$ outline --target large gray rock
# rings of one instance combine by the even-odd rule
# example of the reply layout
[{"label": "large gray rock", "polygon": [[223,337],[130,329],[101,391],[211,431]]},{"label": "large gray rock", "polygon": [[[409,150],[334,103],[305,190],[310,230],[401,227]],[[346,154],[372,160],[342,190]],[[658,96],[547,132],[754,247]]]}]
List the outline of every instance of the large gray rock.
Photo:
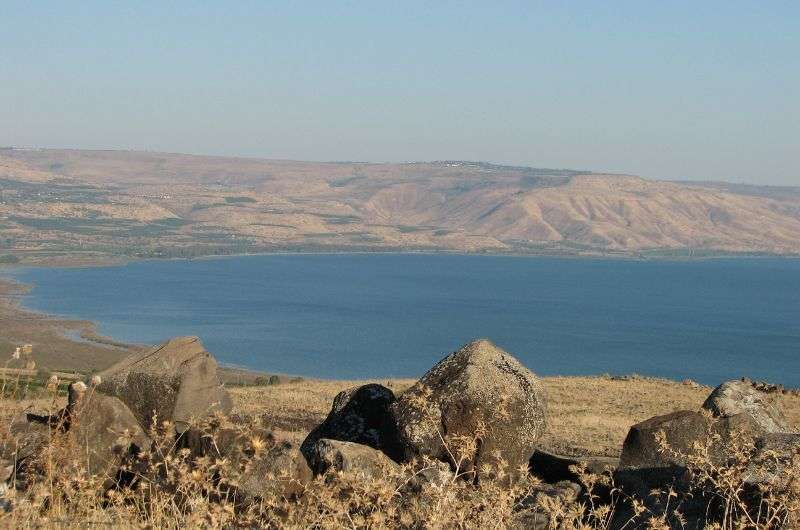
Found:
[{"label": "large gray rock", "polygon": [[117,472],[125,460],[134,457],[140,452],[150,450],[150,440],[131,411],[120,399],[92,390],[76,392],[74,388],[84,383],[72,383],[70,390],[70,402],[68,406],[69,419],[67,435],[70,443],[77,450],[82,462],[90,474],[103,476],[110,481],[115,481]]},{"label": "large gray rock", "polygon": [[399,469],[398,465],[381,452],[371,447],[351,442],[325,439],[320,439],[315,443],[312,461],[312,468],[315,474],[322,474],[331,470],[357,474],[369,478],[375,478],[383,476],[388,472]]},{"label": "large gray rock", "polygon": [[145,429],[150,429],[154,413],[159,421],[168,420],[175,422],[176,431],[180,433],[186,430],[192,421],[205,417],[216,411],[229,412],[231,407],[230,397],[221,384],[217,374],[217,363],[211,354],[205,350],[199,339],[195,337],[178,337],[148,351],[131,355],[105,371],[98,374],[101,380],[98,390],[106,394],[118,397],[128,406]]},{"label": "large gray rock", "polygon": [[748,414],[761,428],[766,433],[776,433],[787,432],[791,430],[787,420],[779,406],[769,394],[758,390],[749,382],[738,380],[724,382],[712,392],[703,405],[704,409],[708,410],[716,417],[730,417],[740,414]]},{"label": "large gray rock", "polygon": [[739,436],[753,440],[763,433],[749,415],[741,414],[725,418],[713,418],[707,413],[696,411],[679,411],[670,414],[654,417],[632,426],[624,442],[618,470],[615,475],[617,482],[627,489],[640,493],[674,484],[684,487],[688,486],[687,470],[691,459],[703,454],[703,450],[707,448],[707,455],[715,465],[722,465],[729,456],[729,444]]},{"label": "large gray rock", "polygon": [[313,460],[314,449],[317,441],[324,438],[362,444],[380,450],[395,461],[400,462],[404,457],[404,449],[398,435],[396,426],[391,415],[390,406],[396,400],[392,391],[378,384],[369,384],[358,387],[354,387],[339,393],[334,400],[332,408],[325,421],[308,434],[301,446],[301,450],[309,462]]},{"label": "large gray rock", "polygon": [[401,396],[391,407],[401,439],[407,449],[408,456],[425,455],[448,462],[468,479],[478,479],[478,473],[489,478],[495,473],[484,473],[485,464],[496,469],[499,457],[507,466],[506,471],[515,472],[526,465],[546,425],[546,405],[544,389],[536,376],[513,357],[487,340],[475,340],[442,360]]},{"label": "large gray rock", "polygon": [[2,443],[2,450],[0,457],[12,461],[19,462],[37,453],[44,444],[48,443],[51,437],[51,422],[55,428],[55,421],[51,421],[51,416],[32,413],[22,413],[13,417],[8,427],[10,436],[6,437]]},{"label": "large gray rock", "polygon": [[17,485],[26,485],[37,473],[36,469],[31,470],[30,463],[36,461],[48,444],[55,443],[59,452],[70,451],[77,457],[76,463],[86,469],[87,473],[105,478],[105,487],[113,486],[123,465],[135,458],[138,453],[150,449],[150,440],[128,407],[120,399],[99,393],[94,389],[88,389],[84,383],[79,382],[69,385],[69,401],[66,408],[54,414],[24,414],[14,418],[9,428],[11,436],[0,456],[13,464]]}]

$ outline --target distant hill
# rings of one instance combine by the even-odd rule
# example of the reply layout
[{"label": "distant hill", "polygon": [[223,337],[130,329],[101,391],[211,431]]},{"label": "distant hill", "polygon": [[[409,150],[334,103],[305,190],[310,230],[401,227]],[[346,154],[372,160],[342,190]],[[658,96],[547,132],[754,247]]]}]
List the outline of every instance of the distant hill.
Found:
[{"label": "distant hill", "polygon": [[634,176],[599,174],[583,171],[503,166],[480,162],[452,161],[397,164],[303,162],[120,151],[44,150],[0,149],[0,252],[15,254],[46,251],[68,252],[89,251],[128,256],[188,256],[285,250],[430,250],[572,254],[636,254],[671,255],[709,253],[755,253],[800,254],[800,188],[747,186],[737,184],[652,181]]}]

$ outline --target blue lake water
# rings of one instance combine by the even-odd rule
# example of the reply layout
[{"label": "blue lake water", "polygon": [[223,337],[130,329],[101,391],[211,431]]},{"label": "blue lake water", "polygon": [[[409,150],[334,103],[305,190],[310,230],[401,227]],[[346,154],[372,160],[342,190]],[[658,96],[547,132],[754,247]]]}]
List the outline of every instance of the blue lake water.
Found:
[{"label": "blue lake water", "polygon": [[123,341],[154,343],[175,335],[198,335],[220,361],[272,372],[335,378],[419,376],[443,356],[473,338],[488,337],[540,374],[644,374],[678,379],[691,378],[709,384],[744,376],[800,387],[800,259],[720,259],[697,261],[651,261],[447,255],[276,255],[188,261],[146,261],[116,267],[21,269],[14,277],[36,286],[24,305],[43,312],[94,320],[102,333]]}]

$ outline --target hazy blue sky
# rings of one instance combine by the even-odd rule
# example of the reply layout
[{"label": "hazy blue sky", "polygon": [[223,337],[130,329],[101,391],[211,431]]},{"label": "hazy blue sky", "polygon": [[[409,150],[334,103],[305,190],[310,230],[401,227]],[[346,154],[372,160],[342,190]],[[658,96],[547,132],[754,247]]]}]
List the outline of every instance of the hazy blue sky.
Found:
[{"label": "hazy blue sky", "polygon": [[298,159],[387,161],[461,159],[624,172],[667,178],[706,178],[759,183],[800,184],[800,1],[580,2],[392,2],[164,2],[45,2],[0,0],[0,145],[156,150]]}]

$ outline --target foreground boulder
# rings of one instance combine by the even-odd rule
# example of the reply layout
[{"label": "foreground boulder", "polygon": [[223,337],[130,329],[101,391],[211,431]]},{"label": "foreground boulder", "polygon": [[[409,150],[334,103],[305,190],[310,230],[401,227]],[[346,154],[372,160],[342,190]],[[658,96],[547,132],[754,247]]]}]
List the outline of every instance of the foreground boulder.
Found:
[{"label": "foreground boulder", "polygon": [[129,407],[142,426],[149,430],[155,413],[158,421],[168,420],[175,422],[176,432],[181,433],[187,429],[191,421],[207,416],[216,411],[230,412],[231,401],[227,391],[223,388],[217,375],[217,363],[211,354],[205,350],[199,339],[195,337],[179,337],[170,340],[148,351],[133,354],[98,375],[101,381],[98,390],[103,393],[118,397]]},{"label": "foreground boulder", "polygon": [[80,382],[70,384],[68,406],[53,414],[22,414],[13,419],[9,429],[11,436],[10,441],[4,445],[2,458],[12,464],[17,484],[23,486],[36,474],[29,476],[31,462],[35,463],[48,447],[55,450],[56,465],[62,463],[75,464],[89,474],[103,477],[105,488],[113,486],[119,477],[119,472],[125,463],[132,461],[139,453],[150,449],[151,442],[128,407],[118,398],[102,394]]},{"label": "foreground boulder", "polygon": [[295,445],[287,441],[277,439],[271,431],[261,428],[246,428],[242,426],[220,425],[214,419],[191,427],[181,434],[177,441],[177,447],[189,450],[194,457],[208,457],[212,460],[227,460],[226,479],[231,486],[231,493],[239,503],[251,504],[265,498],[278,497],[289,499],[299,499],[313,478],[313,474],[304,457]]},{"label": "foreground boulder", "polygon": [[691,459],[703,456],[716,465],[722,465],[728,457],[728,446],[739,438],[753,440],[761,434],[760,429],[747,414],[741,414],[725,418],[713,418],[707,413],[696,411],[680,411],[651,418],[633,426],[624,441],[619,467],[615,476],[617,481],[627,489],[640,493],[674,484],[688,486],[687,467]]},{"label": "foreground boulder", "polygon": [[312,468],[315,474],[323,474],[330,470],[357,474],[365,477],[374,478],[381,477],[392,471],[398,470],[399,466],[380,451],[368,446],[350,442],[336,440],[320,439],[315,443],[312,460]]},{"label": "foreground boulder", "polygon": [[478,480],[478,469],[487,469],[484,464],[497,469],[500,459],[507,466],[506,470],[514,472],[525,466],[545,428],[546,418],[545,392],[536,376],[513,357],[487,340],[475,340],[439,362],[391,406],[400,437],[406,447],[407,457],[426,455],[449,463],[467,478]]},{"label": "foreground boulder", "polygon": [[381,451],[394,461],[399,462],[404,458],[404,448],[399,438],[396,426],[391,416],[390,407],[396,400],[392,390],[377,384],[370,384],[341,391],[334,400],[332,408],[326,419],[307,436],[301,446],[301,450],[309,462],[313,461],[316,442],[324,438],[362,444]]},{"label": "foreground boulder", "polygon": [[766,393],[755,388],[751,382],[736,380],[723,383],[714,390],[703,404],[703,408],[709,411],[716,417],[730,417],[740,414],[748,414],[758,426],[766,433],[776,433],[787,432],[791,430],[787,420],[777,403]]},{"label": "foreground boulder", "polygon": [[68,406],[68,430],[66,434],[72,447],[76,449],[81,456],[81,460],[90,474],[103,476],[110,481],[115,481],[117,472],[126,459],[133,458],[139,453],[150,449],[151,442],[129,408],[118,398],[104,395],[91,389],[87,391],[85,385],[81,382],[70,385],[70,402]]}]

